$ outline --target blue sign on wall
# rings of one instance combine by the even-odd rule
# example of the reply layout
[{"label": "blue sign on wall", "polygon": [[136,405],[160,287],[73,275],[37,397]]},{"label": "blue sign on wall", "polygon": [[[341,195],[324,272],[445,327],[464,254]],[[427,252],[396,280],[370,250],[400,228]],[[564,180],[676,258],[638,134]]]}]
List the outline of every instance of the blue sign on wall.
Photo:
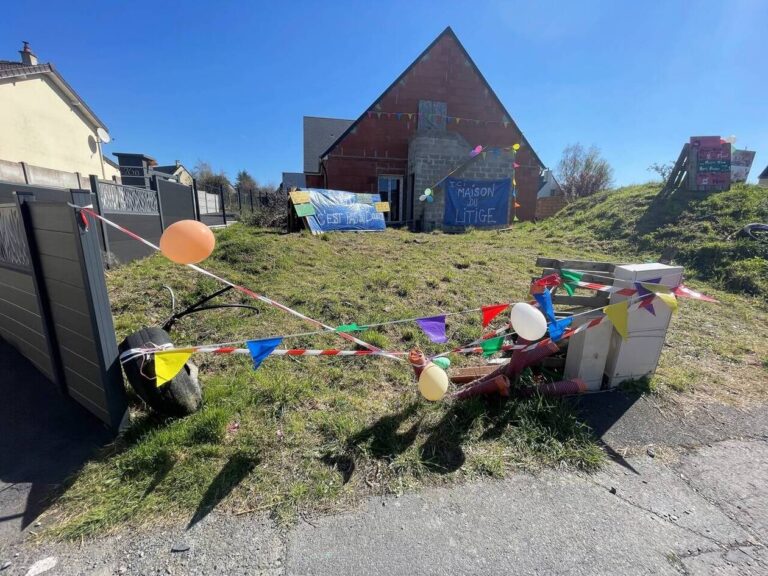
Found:
[{"label": "blue sign on wall", "polygon": [[461,226],[488,227],[508,224],[511,179],[489,180],[469,180],[449,178],[445,182],[445,201],[444,226]]},{"label": "blue sign on wall", "polygon": [[375,210],[374,202],[380,201],[380,196],[376,194],[359,194],[340,191],[321,189],[308,189],[310,201],[315,210],[315,215],[306,218],[311,231],[315,233],[333,231],[381,231],[386,230],[384,214]]}]

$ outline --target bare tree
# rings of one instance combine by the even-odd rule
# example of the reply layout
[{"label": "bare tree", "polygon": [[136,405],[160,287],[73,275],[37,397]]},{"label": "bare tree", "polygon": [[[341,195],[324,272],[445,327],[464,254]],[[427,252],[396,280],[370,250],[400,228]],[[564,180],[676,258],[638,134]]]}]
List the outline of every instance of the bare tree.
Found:
[{"label": "bare tree", "polygon": [[647,171],[656,173],[660,178],[662,182],[666,182],[668,179],[674,167],[674,162],[670,162],[660,163],[656,162],[647,167]]},{"label": "bare tree", "polygon": [[193,176],[196,178],[198,188],[212,193],[226,192],[231,186],[231,185],[224,171],[215,172],[209,162],[199,159],[192,171]]},{"label": "bare tree", "polygon": [[612,181],[613,169],[605,159],[601,157],[599,149],[594,145],[586,150],[580,143],[567,146],[558,165],[558,179],[565,195],[570,198],[588,196],[598,191],[609,187]]}]

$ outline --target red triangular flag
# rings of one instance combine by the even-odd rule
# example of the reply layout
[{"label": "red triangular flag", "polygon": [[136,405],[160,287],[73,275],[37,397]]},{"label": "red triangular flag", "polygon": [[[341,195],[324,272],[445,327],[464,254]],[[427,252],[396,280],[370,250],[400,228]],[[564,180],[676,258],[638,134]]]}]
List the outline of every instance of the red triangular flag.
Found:
[{"label": "red triangular flag", "polygon": [[494,305],[490,305],[481,307],[482,313],[482,324],[485,328],[496,316],[509,307],[509,304],[498,304]]},{"label": "red triangular flag", "polygon": [[521,208],[521,204],[515,201],[514,206],[516,208]]}]

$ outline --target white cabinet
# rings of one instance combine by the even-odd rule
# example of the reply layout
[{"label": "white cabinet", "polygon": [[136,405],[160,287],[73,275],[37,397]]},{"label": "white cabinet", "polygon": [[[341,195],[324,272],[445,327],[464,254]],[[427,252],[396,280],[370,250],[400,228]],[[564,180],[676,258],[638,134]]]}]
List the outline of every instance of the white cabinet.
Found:
[{"label": "white cabinet", "polygon": [[[608,387],[614,387],[626,380],[640,378],[652,374],[657,366],[671,317],[671,309],[659,299],[653,299],[654,314],[643,308],[630,309],[628,321],[628,337],[624,339],[612,329],[605,367]],[[648,282],[655,281],[672,289],[682,282],[683,267],[655,263],[616,266],[614,272],[614,286],[634,288],[636,282]],[[637,295],[628,296],[612,293],[610,302],[615,303],[630,298],[636,300]]]}]

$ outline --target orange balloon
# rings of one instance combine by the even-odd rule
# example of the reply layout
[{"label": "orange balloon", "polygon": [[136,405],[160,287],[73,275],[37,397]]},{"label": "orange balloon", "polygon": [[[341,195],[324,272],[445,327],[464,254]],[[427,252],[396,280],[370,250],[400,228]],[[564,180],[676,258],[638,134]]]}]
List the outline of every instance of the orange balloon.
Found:
[{"label": "orange balloon", "polygon": [[160,249],[165,256],[176,263],[185,264],[196,264],[209,257],[215,246],[215,238],[209,227],[202,223],[194,220],[182,220],[171,225],[164,231],[160,239]]}]

